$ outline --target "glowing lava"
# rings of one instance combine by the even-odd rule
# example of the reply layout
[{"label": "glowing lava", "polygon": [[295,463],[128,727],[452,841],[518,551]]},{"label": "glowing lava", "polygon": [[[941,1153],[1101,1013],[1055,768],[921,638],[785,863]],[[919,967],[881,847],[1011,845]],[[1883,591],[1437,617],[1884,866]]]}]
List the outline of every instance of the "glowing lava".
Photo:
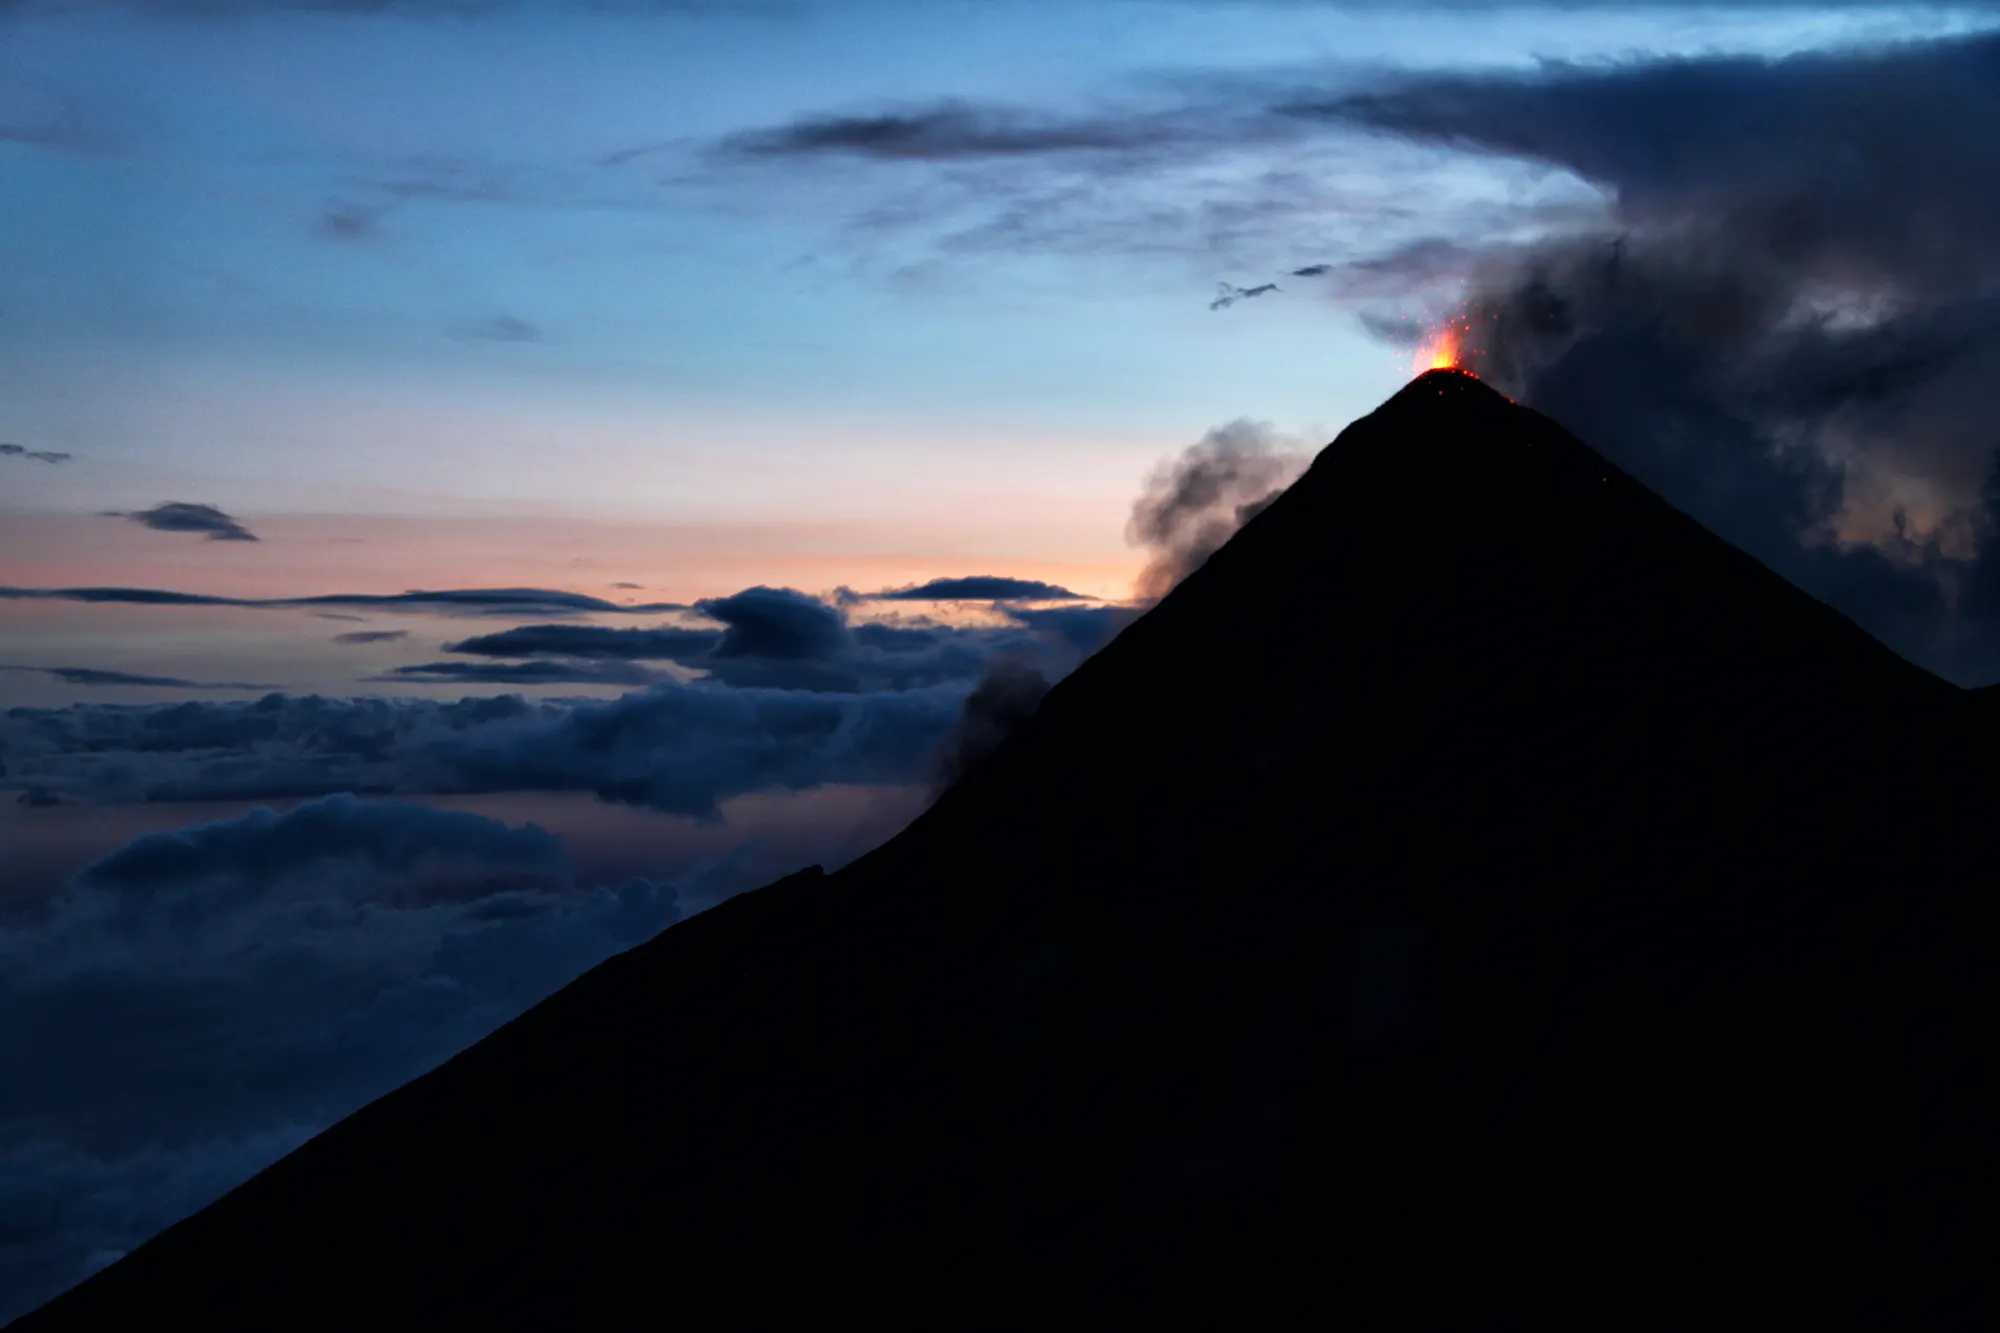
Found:
[{"label": "glowing lava", "polygon": [[1461,359],[1464,330],[1454,321],[1443,326],[1419,350],[1414,369],[1420,374],[1430,370],[1451,369],[1464,370]]}]

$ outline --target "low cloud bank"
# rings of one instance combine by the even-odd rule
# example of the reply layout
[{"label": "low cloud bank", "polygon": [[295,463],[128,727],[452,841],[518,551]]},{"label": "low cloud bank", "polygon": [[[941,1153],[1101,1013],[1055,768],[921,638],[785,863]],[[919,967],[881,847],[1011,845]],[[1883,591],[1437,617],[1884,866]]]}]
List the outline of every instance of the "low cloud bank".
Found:
[{"label": "low cloud bank", "polygon": [[0,1066],[9,1072],[0,1101],[0,1320],[27,1310],[248,1177],[330,1123],[440,1062],[612,954],[642,942],[695,908],[752,885],[747,866],[729,859],[681,880],[637,878],[604,887],[575,884],[563,843],[543,829],[411,804],[333,796],[280,814],[262,808],[240,818],[139,837],[80,872],[43,918],[0,933]]}]

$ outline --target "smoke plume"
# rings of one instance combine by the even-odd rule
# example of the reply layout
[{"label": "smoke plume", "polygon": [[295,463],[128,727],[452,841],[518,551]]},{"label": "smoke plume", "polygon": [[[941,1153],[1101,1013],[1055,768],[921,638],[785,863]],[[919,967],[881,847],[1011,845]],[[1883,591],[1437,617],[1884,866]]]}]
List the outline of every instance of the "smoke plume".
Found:
[{"label": "smoke plume", "polygon": [[1135,597],[1143,603],[1156,602],[1201,564],[1304,471],[1312,456],[1299,442],[1279,436],[1267,424],[1241,419],[1216,428],[1149,476],[1126,527],[1128,543],[1147,549],[1151,558],[1136,582]]},{"label": "smoke plume", "polygon": [[1459,312],[1465,364],[1504,392],[1555,416],[1666,498],[1840,608],[1907,655],[1963,681],[2000,670],[2000,560],[1995,559],[1994,453],[2000,434],[2000,116],[2000,35],[1984,36],[1774,60],[1720,57],[1545,69],[1533,75],[1415,78],[1385,90],[1288,111],[1565,169],[1603,191],[1610,215],[1603,228],[1474,251]]}]

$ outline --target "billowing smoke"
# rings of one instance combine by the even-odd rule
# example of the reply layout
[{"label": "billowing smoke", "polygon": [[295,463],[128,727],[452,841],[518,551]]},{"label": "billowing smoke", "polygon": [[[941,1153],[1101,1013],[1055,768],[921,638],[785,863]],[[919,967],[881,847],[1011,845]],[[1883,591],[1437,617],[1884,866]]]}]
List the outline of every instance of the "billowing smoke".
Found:
[{"label": "billowing smoke", "polygon": [[1135,584],[1135,597],[1146,604],[1163,597],[1296,479],[1310,462],[1311,454],[1301,443],[1279,435],[1267,424],[1241,419],[1213,429],[1149,477],[1127,523],[1127,541],[1148,551],[1151,557]]},{"label": "billowing smoke", "polygon": [[933,791],[940,793],[981,764],[1033,713],[1050,687],[1050,680],[1034,666],[1017,659],[1004,658],[997,661],[967,699],[959,719],[942,752]]},{"label": "billowing smoke", "polygon": [[1528,76],[1417,78],[1375,93],[1289,111],[1364,123],[1395,134],[1558,166],[1601,189],[1610,204],[1603,229],[1475,251],[1460,312],[1466,364],[1508,394],[1550,413],[1666,498],[1839,607],[1909,656],[1968,683],[2000,670],[2000,562],[1995,559],[1994,451],[2000,437],[2000,91],[2000,36],[1782,59],[1710,58],[1547,70]]}]

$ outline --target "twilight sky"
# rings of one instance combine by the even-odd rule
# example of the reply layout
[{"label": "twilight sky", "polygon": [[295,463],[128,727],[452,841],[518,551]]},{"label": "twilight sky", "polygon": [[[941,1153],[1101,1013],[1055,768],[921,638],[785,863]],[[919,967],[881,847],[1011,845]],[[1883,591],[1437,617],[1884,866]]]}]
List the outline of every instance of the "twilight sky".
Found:
[{"label": "twilight sky", "polygon": [[[1513,235],[1602,209],[1601,191],[1572,175],[1340,129],[1238,131],[1229,80],[1284,76],[1321,93],[1365,85],[1385,70],[1523,68],[1536,59],[1788,49],[1966,28],[1979,11],[1800,6],[1420,6],[1134,0],[618,5],[16,3],[0,18],[0,439],[69,460],[0,457],[0,584],[40,588],[112,585],[253,597],[519,586],[681,602],[764,583],[820,592],[993,572],[1119,598],[1143,561],[1124,541],[1125,515],[1149,467],[1217,425],[1246,416],[1318,444],[1405,378],[1407,355],[1366,334],[1348,300],[1304,282],[1213,312],[1217,282],[1252,286],[1304,265],[1363,260],[1420,237]],[[0,663],[333,692],[381,692],[364,677],[413,659],[389,640],[336,654],[306,614],[163,611],[0,601]],[[935,106],[948,99],[1036,116],[1106,114],[1172,123],[1156,143],[1049,153],[759,151],[789,126]],[[149,699],[172,691],[6,671],[0,703]],[[225,541],[103,517],[170,503],[214,506],[260,541]],[[1440,311],[1456,290],[1446,278],[1396,294]],[[369,620],[435,645],[450,632],[422,619]]]},{"label": "twilight sky", "polygon": [[[1409,376],[1420,335],[1453,320],[1478,373],[1570,427],[1652,488],[1916,659],[1966,685],[2000,677],[2000,498],[1990,386],[2000,382],[2000,6],[1287,0],[0,0],[0,1192],[0,1322],[73,1283],[380,1093],[434,1065],[597,962],[712,904],[815,861],[832,870],[895,832],[1017,716]],[[1356,497],[1408,513],[1411,542],[1429,541],[1423,494]]]}]

